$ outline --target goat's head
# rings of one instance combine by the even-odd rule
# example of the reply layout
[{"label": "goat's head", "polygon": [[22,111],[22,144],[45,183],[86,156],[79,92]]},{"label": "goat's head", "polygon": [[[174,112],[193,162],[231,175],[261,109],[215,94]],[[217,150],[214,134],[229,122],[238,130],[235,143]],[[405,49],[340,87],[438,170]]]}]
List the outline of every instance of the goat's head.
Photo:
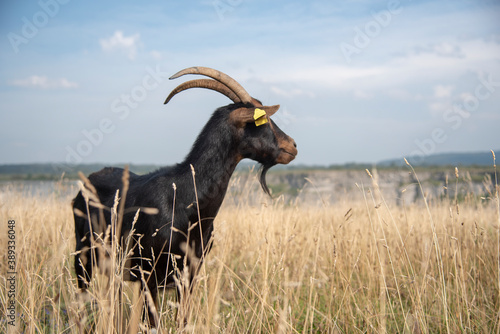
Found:
[{"label": "goat's head", "polygon": [[169,79],[174,79],[187,74],[197,74],[206,76],[212,79],[198,79],[185,82],[176,87],[165,100],[165,105],[176,94],[184,90],[197,87],[214,90],[226,96],[235,103],[227,107],[229,111],[227,120],[234,134],[240,158],[249,158],[262,164],[261,183],[265,191],[269,192],[265,184],[265,175],[268,169],[277,164],[287,164],[293,160],[298,153],[295,141],[281,130],[270,117],[279,110],[280,105],[268,106],[263,106],[259,100],[252,98],[238,82],[222,72],[207,67],[190,67],[175,74]]}]

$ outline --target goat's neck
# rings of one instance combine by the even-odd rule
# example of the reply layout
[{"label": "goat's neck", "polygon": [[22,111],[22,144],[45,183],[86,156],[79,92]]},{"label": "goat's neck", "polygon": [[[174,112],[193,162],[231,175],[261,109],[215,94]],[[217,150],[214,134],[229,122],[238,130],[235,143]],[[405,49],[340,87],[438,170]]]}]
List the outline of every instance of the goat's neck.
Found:
[{"label": "goat's neck", "polygon": [[229,181],[238,163],[241,159],[230,137],[226,138],[217,138],[217,140],[210,140],[214,138],[206,138],[206,140],[197,140],[192,150],[183,163],[191,177],[193,179],[192,171],[190,166],[193,166],[198,200],[201,215],[205,217],[210,216],[215,217],[224,199],[229,183]]}]

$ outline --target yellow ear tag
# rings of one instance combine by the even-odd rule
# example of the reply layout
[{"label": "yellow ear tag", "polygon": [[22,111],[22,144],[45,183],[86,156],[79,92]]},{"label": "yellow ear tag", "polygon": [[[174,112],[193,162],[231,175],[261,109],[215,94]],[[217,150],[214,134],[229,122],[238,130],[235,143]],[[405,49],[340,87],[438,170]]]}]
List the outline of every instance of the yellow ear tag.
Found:
[{"label": "yellow ear tag", "polygon": [[254,115],[255,125],[258,126],[262,125],[268,122],[268,120],[266,116],[266,112],[264,110],[257,108],[256,108],[254,112]]}]

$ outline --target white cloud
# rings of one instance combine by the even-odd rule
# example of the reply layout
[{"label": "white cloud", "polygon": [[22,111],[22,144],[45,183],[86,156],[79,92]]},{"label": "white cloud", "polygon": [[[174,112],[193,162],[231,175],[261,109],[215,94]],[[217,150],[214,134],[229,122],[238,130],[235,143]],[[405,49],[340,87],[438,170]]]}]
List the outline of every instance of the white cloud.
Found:
[{"label": "white cloud", "polygon": [[117,50],[121,51],[125,53],[129,59],[134,60],[136,56],[137,50],[139,44],[140,36],[138,33],[130,36],[124,36],[122,31],[118,30],[110,38],[104,39],[100,39],[99,42],[101,46],[102,50],[108,52]]},{"label": "white cloud", "polygon": [[150,53],[150,55],[153,59],[158,60],[158,61],[163,59],[163,56],[161,52],[156,50],[152,50]]},{"label": "white cloud", "polygon": [[29,88],[52,89],[70,89],[77,88],[78,84],[69,80],[65,78],[61,78],[51,79],[45,76],[33,75],[25,79],[21,79],[13,80],[8,83],[12,86],[24,87]]},{"label": "white cloud", "polygon": [[423,95],[422,95],[418,93],[414,93],[409,90],[400,88],[392,88],[387,90],[386,89],[385,94],[390,97],[398,100],[409,101],[420,101],[424,98]]},{"label": "white cloud", "polygon": [[357,89],[354,92],[354,96],[359,99],[372,99],[374,96],[374,94],[363,90]]},{"label": "white cloud", "polygon": [[454,43],[454,44],[446,42],[440,43],[430,43],[423,46],[419,46],[414,49],[417,54],[424,53],[428,53],[436,55],[436,56],[454,58],[464,58],[465,56],[463,51],[460,45]]},{"label": "white cloud", "polygon": [[430,109],[433,115],[439,115],[447,110],[452,107],[451,106],[450,103],[446,102],[431,102],[429,105],[429,109]]},{"label": "white cloud", "polygon": [[462,104],[466,103],[468,101],[478,101],[478,100],[474,95],[469,92],[464,92],[460,94],[458,98]]},{"label": "white cloud", "polygon": [[301,89],[296,88],[292,89],[283,89],[276,86],[271,86],[270,90],[274,93],[279,96],[286,97],[292,97],[303,96],[311,98],[312,98],[316,97],[314,93],[305,91]]},{"label": "white cloud", "polygon": [[[308,90],[320,96],[323,91],[334,92],[355,92],[358,97],[382,94],[391,96],[398,95],[402,98],[421,100],[423,91],[431,89],[434,98],[452,98],[464,75],[473,72],[497,73],[500,68],[496,55],[500,53],[500,44],[477,39],[461,41],[460,48],[465,57],[445,57],[433,52],[410,53],[403,57],[399,56],[388,57],[381,60],[352,64],[347,64],[340,62],[333,63],[330,59],[316,55],[307,57],[300,55],[290,57],[284,60],[280,59],[280,65],[269,61],[256,63],[259,68],[259,80],[281,87],[285,84],[301,87],[307,86]],[[234,75],[239,79],[251,78],[255,75],[242,72]],[[457,84],[443,84],[443,82],[457,82]]]},{"label": "white cloud", "polygon": [[451,94],[454,88],[455,87],[451,86],[438,85],[434,87],[434,97],[437,98],[450,98],[452,94]]}]

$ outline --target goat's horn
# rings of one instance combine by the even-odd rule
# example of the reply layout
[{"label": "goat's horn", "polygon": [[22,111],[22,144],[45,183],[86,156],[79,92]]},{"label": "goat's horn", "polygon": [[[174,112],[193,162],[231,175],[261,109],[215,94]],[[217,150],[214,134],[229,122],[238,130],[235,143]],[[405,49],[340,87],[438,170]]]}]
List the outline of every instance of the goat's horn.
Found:
[{"label": "goat's horn", "polygon": [[175,95],[187,89],[194,88],[204,88],[213,90],[218,92],[224,95],[230,99],[235,103],[241,102],[241,99],[228,87],[222,83],[218,81],[210,79],[198,79],[185,82],[176,87],[168,96],[163,104],[167,104],[173,97]]},{"label": "goat's horn", "polygon": [[180,71],[169,78],[174,79],[187,74],[198,74],[207,76],[212,78],[222,83],[232,90],[238,97],[241,101],[247,103],[252,102],[252,98],[240,84],[235,80],[229,76],[217,70],[211,68],[203,67],[191,67]]}]

